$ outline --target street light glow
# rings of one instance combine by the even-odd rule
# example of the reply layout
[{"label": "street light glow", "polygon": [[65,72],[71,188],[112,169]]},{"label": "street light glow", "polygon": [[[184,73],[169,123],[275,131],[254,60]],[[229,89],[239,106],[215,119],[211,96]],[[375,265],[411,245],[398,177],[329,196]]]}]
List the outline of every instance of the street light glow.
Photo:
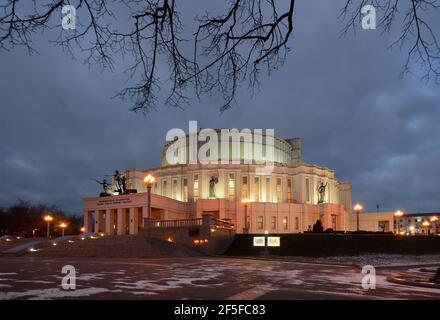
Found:
[{"label": "street light glow", "polygon": [[155,181],[155,178],[150,174],[148,174],[144,179],[145,184],[146,182],[147,187],[152,187]]},{"label": "street light glow", "polygon": [[397,217],[401,217],[405,214],[401,211],[399,210],[397,211],[393,214]]},{"label": "street light glow", "polygon": [[356,204],[354,208],[355,211],[357,212],[362,210],[363,209],[361,205],[360,204]]},{"label": "street light glow", "polygon": [[44,217],[44,221],[49,222],[53,221],[53,217],[49,215],[47,215]]}]

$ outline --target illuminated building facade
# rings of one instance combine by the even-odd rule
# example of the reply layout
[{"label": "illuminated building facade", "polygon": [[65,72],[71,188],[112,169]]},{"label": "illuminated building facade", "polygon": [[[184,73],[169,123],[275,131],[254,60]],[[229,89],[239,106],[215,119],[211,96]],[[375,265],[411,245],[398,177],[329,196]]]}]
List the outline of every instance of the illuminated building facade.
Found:
[{"label": "illuminated building facade", "polygon": [[[100,231],[109,234],[135,234],[142,228],[147,214],[147,201],[144,177],[149,174],[155,177],[155,182],[152,188],[151,218],[155,220],[165,220],[199,218],[204,214],[209,213],[215,218],[232,222],[237,233],[246,232],[257,234],[267,231],[271,233],[298,233],[311,230],[314,223],[320,218],[325,229],[342,230],[350,230],[352,201],[350,182],[339,182],[333,170],[303,161],[301,141],[297,138],[284,140],[274,137],[273,167],[270,172],[262,173],[258,172],[263,166],[255,151],[247,150],[243,142],[239,138],[239,155],[233,163],[222,163],[222,148],[218,145],[218,152],[208,151],[211,155],[209,163],[199,161],[195,163],[171,164],[167,156],[171,147],[177,142],[168,142],[163,148],[161,166],[156,168],[142,169],[137,168],[123,171],[128,189],[136,189],[138,193],[84,199],[85,228],[89,231]],[[185,145],[185,157],[190,159],[191,141]],[[197,141],[196,151],[203,149],[203,144]],[[264,151],[266,140],[263,134],[262,144]],[[245,206],[241,200],[245,199],[249,202]]]}]

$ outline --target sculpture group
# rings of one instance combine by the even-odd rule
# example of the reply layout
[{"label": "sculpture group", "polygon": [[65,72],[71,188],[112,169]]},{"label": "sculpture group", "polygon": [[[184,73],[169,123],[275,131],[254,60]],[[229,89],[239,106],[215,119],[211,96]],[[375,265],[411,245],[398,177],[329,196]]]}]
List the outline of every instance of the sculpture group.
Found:
[{"label": "sculpture group", "polygon": [[128,189],[126,183],[126,176],[122,175],[117,169],[114,174],[112,176],[112,183],[109,183],[105,177],[102,181],[96,180],[95,181],[102,186],[103,190],[100,194],[101,197],[105,196],[118,195],[128,194],[132,193],[136,193],[138,191],[135,189]]}]

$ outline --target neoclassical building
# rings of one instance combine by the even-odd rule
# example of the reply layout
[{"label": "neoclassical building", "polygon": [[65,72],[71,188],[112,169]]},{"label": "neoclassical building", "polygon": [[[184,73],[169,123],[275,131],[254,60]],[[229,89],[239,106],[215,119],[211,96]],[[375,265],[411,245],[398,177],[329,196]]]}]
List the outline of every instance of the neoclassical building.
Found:
[{"label": "neoclassical building", "polygon": [[[229,221],[233,224],[236,232],[241,233],[245,228],[250,233],[298,233],[309,230],[319,218],[325,227],[337,230],[349,230],[352,204],[351,183],[339,181],[332,169],[303,162],[301,142],[300,138],[284,139],[273,137],[273,165],[270,171],[262,172],[261,168],[265,166],[261,161],[264,157],[268,139],[264,133],[257,139],[254,134],[253,147],[249,149],[240,136],[235,150],[233,143],[225,148],[219,144],[215,149],[204,150],[211,161],[191,161],[191,153],[198,153],[204,148],[204,144],[198,140],[192,140],[187,134],[182,145],[184,153],[179,155],[174,150],[178,141],[174,140],[165,144],[161,152],[162,158],[160,167],[152,168],[134,168],[122,172],[127,189],[137,190],[137,193],[89,198],[84,199],[85,228],[89,231],[104,232],[108,234],[136,234],[143,226],[144,220],[147,216],[147,190],[143,178],[150,173],[156,180],[152,188],[152,220],[167,220],[196,218],[208,213],[218,219]],[[169,160],[174,153],[185,161],[178,163]],[[227,163],[224,160],[225,150],[232,155]],[[257,152],[257,144],[264,152]],[[218,141],[225,141],[222,134]],[[249,201],[245,208],[244,199]]]}]

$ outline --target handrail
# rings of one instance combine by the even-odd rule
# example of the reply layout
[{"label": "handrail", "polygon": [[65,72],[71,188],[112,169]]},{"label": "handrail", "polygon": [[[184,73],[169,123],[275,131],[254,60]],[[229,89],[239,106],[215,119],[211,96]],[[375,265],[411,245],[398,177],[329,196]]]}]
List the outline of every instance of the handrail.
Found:
[{"label": "handrail", "polygon": [[169,220],[150,220],[148,225],[146,227],[158,228],[183,227],[194,226],[198,226],[202,225],[202,219],[200,218],[195,218],[193,219],[189,219]]}]

